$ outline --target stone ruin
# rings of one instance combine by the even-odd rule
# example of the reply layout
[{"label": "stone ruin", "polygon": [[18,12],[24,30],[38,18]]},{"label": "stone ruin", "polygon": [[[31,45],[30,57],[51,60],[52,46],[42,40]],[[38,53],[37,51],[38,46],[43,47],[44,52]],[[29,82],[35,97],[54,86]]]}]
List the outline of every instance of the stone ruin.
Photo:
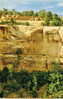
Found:
[{"label": "stone ruin", "polygon": [[[16,49],[21,48],[19,49],[23,50],[23,52],[21,56],[22,57],[20,61],[20,63],[18,67],[19,69],[23,69],[25,68],[34,70],[41,70],[42,72],[43,68],[45,68],[49,69],[51,65],[52,62],[59,62],[62,66],[63,62],[63,46],[62,48],[63,44],[63,31],[62,29],[63,27],[41,27],[43,28],[35,29],[31,32],[30,30],[31,33],[29,37],[28,36],[26,37],[21,36],[20,40],[18,37],[18,39],[14,38],[16,39],[9,41],[8,39],[8,42],[6,41],[4,42],[7,42],[7,43],[4,44],[8,44],[4,46],[6,47],[4,47],[3,46],[2,51],[3,49],[4,48],[3,54],[3,56],[0,56],[0,59],[2,58],[1,57],[5,56],[4,59],[4,63],[7,64],[12,64],[16,61],[17,57],[15,54]],[[3,35],[7,35],[7,34],[9,31],[8,26],[0,26],[0,33]],[[0,60],[0,63],[2,63],[1,60]],[[7,49],[9,50],[5,50],[5,48]],[[17,37],[17,36],[18,35],[14,36]],[[0,38],[2,38],[1,35]],[[24,40],[21,39],[24,38]],[[2,53],[1,51],[0,53]],[[10,39],[10,36],[9,37]]]}]

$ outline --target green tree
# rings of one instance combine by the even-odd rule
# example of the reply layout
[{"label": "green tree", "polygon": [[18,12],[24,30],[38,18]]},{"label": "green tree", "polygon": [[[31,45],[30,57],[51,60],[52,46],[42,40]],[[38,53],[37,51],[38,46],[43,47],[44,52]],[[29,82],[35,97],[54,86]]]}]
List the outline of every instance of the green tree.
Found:
[{"label": "green tree", "polygon": [[55,19],[53,19],[50,23],[51,26],[62,26],[62,24],[61,20]]},{"label": "green tree", "polygon": [[34,16],[38,17],[38,12],[37,12],[33,14],[35,15]]},{"label": "green tree", "polygon": [[9,14],[9,10],[5,8],[4,7],[2,13],[3,11],[3,16],[5,16]]},{"label": "green tree", "polygon": [[49,25],[51,20],[52,20],[52,16],[53,16],[51,12],[50,11],[46,13],[45,20],[45,25]]},{"label": "green tree", "polygon": [[12,10],[13,15],[15,15],[15,17],[17,13],[15,9]]},{"label": "green tree", "polygon": [[35,74],[32,74],[32,78],[31,87],[33,97],[37,97],[37,79]]},{"label": "green tree", "polygon": [[58,15],[56,14],[54,14],[53,17],[53,19],[60,19]]},{"label": "green tree", "polygon": [[0,91],[0,98],[3,98],[4,94],[4,92],[2,91]]},{"label": "green tree", "polygon": [[16,20],[13,18],[11,18],[10,21],[11,25],[12,25],[16,24]]},{"label": "green tree", "polygon": [[56,14],[53,14],[53,18],[50,22],[50,25],[55,26],[61,26],[62,25],[62,21],[60,17]]},{"label": "green tree", "polygon": [[5,67],[1,73],[1,81],[3,82],[7,82],[7,81],[9,77],[9,71],[7,67]]},{"label": "green tree", "polygon": [[57,91],[63,90],[63,80],[62,82],[63,78],[63,75],[60,73],[56,71],[57,72],[54,72],[49,75],[49,79],[48,92],[49,94],[53,94],[55,92],[59,92]]},{"label": "green tree", "polygon": [[48,17],[50,21],[51,19],[52,21],[53,15],[51,11],[48,11],[46,15],[47,19]]},{"label": "green tree", "polygon": [[18,83],[20,84],[22,88],[30,89],[31,76],[29,72],[25,70],[20,71],[22,72],[15,72],[13,76],[14,76],[14,78],[17,82]]},{"label": "green tree", "polygon": [[44,10],[42,10],[38,12],[38,16],[42,17],[44,19],[46,15],[46,11]]}]

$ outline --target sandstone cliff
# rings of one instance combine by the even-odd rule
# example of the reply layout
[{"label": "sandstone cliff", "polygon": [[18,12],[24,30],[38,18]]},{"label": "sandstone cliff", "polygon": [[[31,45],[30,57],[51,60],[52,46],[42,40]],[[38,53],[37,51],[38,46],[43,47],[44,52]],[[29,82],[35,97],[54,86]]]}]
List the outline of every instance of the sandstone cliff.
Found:
[{"label": "sandstone cliff", "polygon": [[[47,69],[47,70],[51,68],[51,63],[54,62],[58,62],[63,63],[63,27],[44,27],[38,26],[40,27],[33,26],[35,27],[31,26],[27,27],[28,26],[17,26],[17,29],[16,27],[12,27],[4,26],[6,27],[0,26],[4,28],[0,28],[0,46],[1,44],[0,51],[0,61],[1,65],[5,66],[9,66],[7,65],[12,64],[16,70],[25,69],[25,68],[30,71],[37,70],[42,70],[40,71]],[[20,53],[19,64],[17,64],[18,58],[17,60],[18,56],[16,53],[16,52],[18,49],[22,51],[22,53]],[[16,62],[16,66],[15,64]]]}]

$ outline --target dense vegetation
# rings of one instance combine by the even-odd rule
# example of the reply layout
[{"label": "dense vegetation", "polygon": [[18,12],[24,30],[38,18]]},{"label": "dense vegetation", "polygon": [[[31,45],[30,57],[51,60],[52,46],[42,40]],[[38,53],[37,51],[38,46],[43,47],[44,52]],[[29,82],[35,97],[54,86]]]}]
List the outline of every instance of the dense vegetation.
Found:
[{"label": "dense vegetation", "polygon": [[44,72],[37,71],[39,72],[37,72],[35,71],[31,73],[25,70],[21,70],[20,72],[10,72],[8,68],[5,67],[2,72],[1,70],[0,73],[0,97],[3,98],[1,97],[6,97],[11,98],[9,97],[15,98],[22,97],[20,98],[37,97],[43,98],[46,97],[57,97],[55,98],[59,97],[62,98],[63,96],[63,71],[59,72],[61,71]]},{"label": "dense vegetation", "polygon": [[[16,9],[10,10],[4,8],[3,10],[0,10],[0,19],[2,16],[6,17],[6,15],[8,19],[7,20],[10,18],[10,21],[7,21],[3,22],[2,20],[3,25],[5,23],[11,23],[15,24],[13,23],[18,24],[22,25],[21,24],[25,25],[29,25],[29,23],[24,23],[26,24],[20,23],[16,23],[16,21],[15,19],[18,15],[18,19],[20,19],[20,17],[24,16],[28,17],[26,16],[30,17],[31,15],[33,18],[37,17],[38,19],[38,20],[42,21],[42,25],[43,25],[47,26],[45,25],[50,26],[62,26],[63,25],[63,21],[62,17],[61,17],[58,15],[54,13],[54,14],[50,11],[40,10],[42,11],[36,12],[32,11],[28,11],[18,12],[14,10]],[[13,15],[14,17],[12,17]],[[8,16],[9,16],[9,17],[8,18]]]}]

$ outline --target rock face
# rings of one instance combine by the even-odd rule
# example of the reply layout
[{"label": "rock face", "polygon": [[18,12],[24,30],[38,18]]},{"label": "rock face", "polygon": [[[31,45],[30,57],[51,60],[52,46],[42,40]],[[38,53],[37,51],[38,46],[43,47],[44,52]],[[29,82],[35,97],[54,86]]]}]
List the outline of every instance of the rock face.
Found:
[{"label": "rock face", "polygon": [[32,50],[32,54],[34,54],[35,58],[34,56],[35,62],[36,64],[34,65],[38,67],[42,66],[40,67],[45,67],[46,68],[47,67],[48,69],[49,64],[50,66],[52,62],[61,62],[59,63],[63,64],[63,47],[62,49],[63,43],[63,27],[41,27],[34,29],[32,32],[30,37],[29,38],[31,43],[30,46],[31,44],[30,49],[30,54]]},{"label": "rock face", "polygon": [[[44,34],[47,35],[49,31],[50,36],[47,37],[50,37],[50,39],[52,39],[52,43],[51,43],[51,40],[50,43],[51,43],[51,46],[48,48],[51,49],[52,52],[51,57],[52,57],[52,55],[56,55],[57,59],[58,59],[58,61],[60,61],[60,63],[63,63],[63,59],[62,59],[63,55],[62,54],[63,52],[62,46],[63,46],[63,27],[44,27]],[[51,46],[53,47],[53,49],[51,49]],[[49,53],[50,53],[50,50]],[[53,45],[52,44],[53,43]],[[55,51],[53,52],[53,51]],[[49,39],[49,38],[48,39]],[[53,59],[53,58],[52,59]]]},{"label": "rock face", "polygon": [[[16,69],[18,71],[22,69],[26,69],[30,71],[38,70],[39,72],[39,70],[44,71],[42,70],[48,69],[46,70],[50,69],[52,61],[53,62],[58,62],[63,63],[63,46],[62,48],[63,44],[63,27],[36,27],[30,26],[32,27],[26,27],[28,28],[24,27],[22,29],[22,26],[17,26],[17,29],[16,27],[0,26],[0,46],[1,44],[0,51],[0,64],[6,66],[8,66],[8,64],[12,64],[15,70]],[[5,35],[5,39],[4,37]],[[1,28],[2,27],[4,28]],[[17,52],[19,53],[16,53]]]}]

